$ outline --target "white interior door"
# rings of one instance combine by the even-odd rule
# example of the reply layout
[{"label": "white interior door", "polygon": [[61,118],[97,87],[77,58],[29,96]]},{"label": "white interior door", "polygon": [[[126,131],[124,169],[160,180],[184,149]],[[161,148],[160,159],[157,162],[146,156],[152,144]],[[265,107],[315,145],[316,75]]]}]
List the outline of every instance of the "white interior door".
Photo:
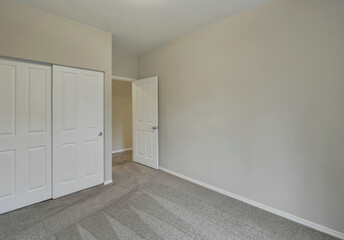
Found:
[{"label": "white interior door", "polygon": [[140,80],[132,82],[133,112],[133,136],[134,140],[133,149],[133,157],[134,161],[156,169],[159,167],[158,158],[158,76]]},{"label": "white interior door", "polygon": [[102,72],[98,72],[54,65],[53,68],[53,197],[56,198],[65,195],[90,187],[100,184],[104,182],[104,142],[103,129],[104,107],[103,93],[104,75]]},{"label": "white interior door", "polygon": [[51,66],[37,64],[0,58],[0,213],[6,212],[51,198],[52,197],[51,178]]}]

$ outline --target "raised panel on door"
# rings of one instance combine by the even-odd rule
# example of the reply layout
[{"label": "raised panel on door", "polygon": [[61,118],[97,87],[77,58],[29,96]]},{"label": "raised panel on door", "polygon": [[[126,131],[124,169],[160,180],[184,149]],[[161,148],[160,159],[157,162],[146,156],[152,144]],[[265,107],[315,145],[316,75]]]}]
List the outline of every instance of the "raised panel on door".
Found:
[{"label": "raised panel on door", "polygon": [[15,150],[10,150],[6,151],[0,151],[0,174],[2,181],[0,181],[0,200],[2,199],[9,198],[15,196],[16,192],[16,154]]},{"label": "raised panel on door", "polygon": [[53,66],[53,76],[54,80],[53,95],[53,109],[54,123],[53,130],[54,134],[53,139],[54,152],[53,154],[54,188],[53,197],[55,198],[75,192],[104,182],[104,176],[103,115],[103,73],[88,70],[59,66]]},{"label": "raised panel on door", "polygon": [[143,123],[145,119],[144,120],[145,115],[144,108],[144,94],[142,86],[143,86],[142,83],[138,82],[136,83],[137,85],[135,94],[136,100],[136,104],[135,113],[136,117],[135,122],[142,123]]},{"label": "raised panel on door", "polygon": [[153,100],[154,94],[153,85],[151,82],[147,82],[146,84],[145,82],[143,89],[144,87],[145,96],[144,94],[145,99],[144,103],[145,113],[145,123],[151,124],[154,123],[154,112],[154,98]]},{"label": "raised panel on door", "polygon": [[0,74],[1,78],[0,83],[0,136],[13,135],[15,134],[15,113],[16,93],[15,89],[16,85],[16,65],[9,63],[0,63]]},{"label": "raised panel on door", "polygon": [[46,147],[44,146],[39,146],[41,147],[36,147],[28,148],[29,155],[28,159],[29,163],[29,191],[37,190],[38,189],[47,187],[47,176],[46,172],[47,164],[47,156]]},{"label": "raised panel on door", "polygon": [[135,136],[136,142],[135,140],[136,144],[135,151],[136,149],[136,154],[143,157],[145,156],[144,147],[144,131],[141,130],[137,130],[136,133],[136,138]]},{"label": "raised panel on door", "polygon": [[145,138],[146,142],[146,152],[145,150],[146,154],[145,157],[151,159],[155,158],[154,157],[154,135],[153,131],[146,131],[146,135],[145,133],[146,139]]},{"label": "raised panel on door", "polygon": [[78,177],[78,154],[77,143],[69,143],[65,144],[62,144],[60,150],[60,157],[62,168],[62,184],[65,184],[74,181],[76,181]]},{"label": "raised panel on door", "polygon": [[27,68],[28,79],[27,77],[28,84],[27,88],[28,94],[27,93],[28,99],[27,98],[28,108],[28,128],[30,133],[37,133],[46,131],[46,107],[47,109],[46,102],[46,75],[47,73],[45,69]]},{"label": "raised panel on door", "polygon": [[61,78],[60,83],[62,88],[61,92],[62,96],[62,99],[58,97],[58,101],[62,104],[62,108],[61,115],[63,123],[63,130],[66,131],[76,130],[77,126],[77,113],[78,93],[77,89],[78,81],[78,77],[77,73],[69,72],[61,72]]},{"label": "raised panel on door", "polygon": [[85,129],[93,129],[97,127],[96,121],[97,117],[97,108],[96,110],[97,104],[97,76],[86,75],[85,74],[83,83],[84,89],[83,93],[84,103],[84,125]]},{"label": "raised panel on door", "polygon": [[35,203],[52,198],[51,173],[51,67],[47,65],[9,59],[4,59],[0,58],[0,168],[0,214]]},{"label": "raised panel on door", "polygon": [[85,141],[84,144],[84,150],[85,168],[85,176],[88,177],[93,176],[97,174],[97,159],[98,155],[97,153],[98,147],[98,145],[97,141],[93,140],[89,140],[91,141]]}]

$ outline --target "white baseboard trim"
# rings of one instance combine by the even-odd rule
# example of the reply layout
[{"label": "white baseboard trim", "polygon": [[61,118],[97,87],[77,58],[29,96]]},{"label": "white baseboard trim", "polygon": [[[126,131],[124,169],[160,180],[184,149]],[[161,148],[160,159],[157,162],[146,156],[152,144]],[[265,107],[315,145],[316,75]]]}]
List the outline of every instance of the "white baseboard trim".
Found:
[{"label": "white baseboard trim", "polygon": [[113,180],[111,179],[106,180],[104,181],[104,185],[108,185],[113,183]]},{"label": "white baseboard trim", "polygon": [[256,207],[267,211],[285,218],[298,223],[333,236],[344,240],[344,233],[339,232],[310,221],[301,218],[287,213],[282,211],[268,206],[254,201],[249,199],[227,191],[200,181],[186,176],[165,168],[159,166],[159,169],[165,172],[183,179],[212,190],[230,197],[246,203]]},{"label": "white baseboard trim", "polygon": [[112,154],[117,153],[128,151],[133,149],[131,148],[126,148],[128,149],[124,149],[113,151]]}]

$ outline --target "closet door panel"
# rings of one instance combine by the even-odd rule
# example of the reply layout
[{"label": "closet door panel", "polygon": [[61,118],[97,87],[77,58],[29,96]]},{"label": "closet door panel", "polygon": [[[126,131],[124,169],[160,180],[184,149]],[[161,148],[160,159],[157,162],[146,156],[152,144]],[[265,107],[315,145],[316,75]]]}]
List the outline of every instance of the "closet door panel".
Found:
[{"label": "closet door panel", "polygon": [[104,78],[103,73],[92,71],[60,66],[53,66],[53,145],[54,149],[53,158],[53,190],[54,188],[53,197],[56,198],[62,196],[90,187],[100,184],[104,182],[104,150],[103,137],[103,82]]},{"label": "closet door panel", "polygon": [[0,60],[0,79],[1,77],[0,86],[0,136],[6,136],[15,134],[15,108],[16,98],[15,93],[16,93],[15,89],[16,83],[16,65],[9,62],[5,62]]},{"label": "closet door panel", "polygon": [[51,165],[51,67],[46,65],[0,58],[0,170],[0,214],[35,203],[52,198]]}]

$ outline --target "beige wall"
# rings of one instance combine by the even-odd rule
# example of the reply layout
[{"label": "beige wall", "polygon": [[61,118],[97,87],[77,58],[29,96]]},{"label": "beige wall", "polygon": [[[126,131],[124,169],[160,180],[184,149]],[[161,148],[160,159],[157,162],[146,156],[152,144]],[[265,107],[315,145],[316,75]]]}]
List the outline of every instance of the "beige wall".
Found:
[{"label": "beige wall", "polygon": [[137,55],[134,55],[114,50],[112,53],[112,71],[113,75],[123,77],[132,78],[136,79],[137,78],[138,70],[138,59]]},{"label": "beige wall", "polygon": [[111,155],[112,147],[112,130],[111,87],[112,83],[111,76],[111,65],[112,37],[110,33],[72,21],[12,2],[5,0],[0,0],[0,56],[10,57],[70,66],[96,70],[105,72],[105,180],[112,179]]},{"label": "beige wall", "polygon": [[113,110],[112,114],[113,114],[112,120],[113,124],[112,129],[113,133],[112,150],[115,151],[131,148],[132,146],[132,91],[131,82],[117,81],[113,81],[112,88],[112,106]]},{"label": "beige wall", "polygon": [[147,53],[139,56],[139,77],[159,76],[160,163],[166,168],[302,218],[344,233],[344,173],[344,26],[344,0],[276,0],[242,13],[183,37]]},{"label": "beige wall", "polygon": [[[113,127],[112,132],[112,150],[115,151],[126,149],[132,147],[132,104],[131,83],[129,82],[113,81],[112,103],[112,123]],[[136,79],[138,70],[138,56],[118,51],[112,51],[112,72],[114,76],[126,77]]]}]

